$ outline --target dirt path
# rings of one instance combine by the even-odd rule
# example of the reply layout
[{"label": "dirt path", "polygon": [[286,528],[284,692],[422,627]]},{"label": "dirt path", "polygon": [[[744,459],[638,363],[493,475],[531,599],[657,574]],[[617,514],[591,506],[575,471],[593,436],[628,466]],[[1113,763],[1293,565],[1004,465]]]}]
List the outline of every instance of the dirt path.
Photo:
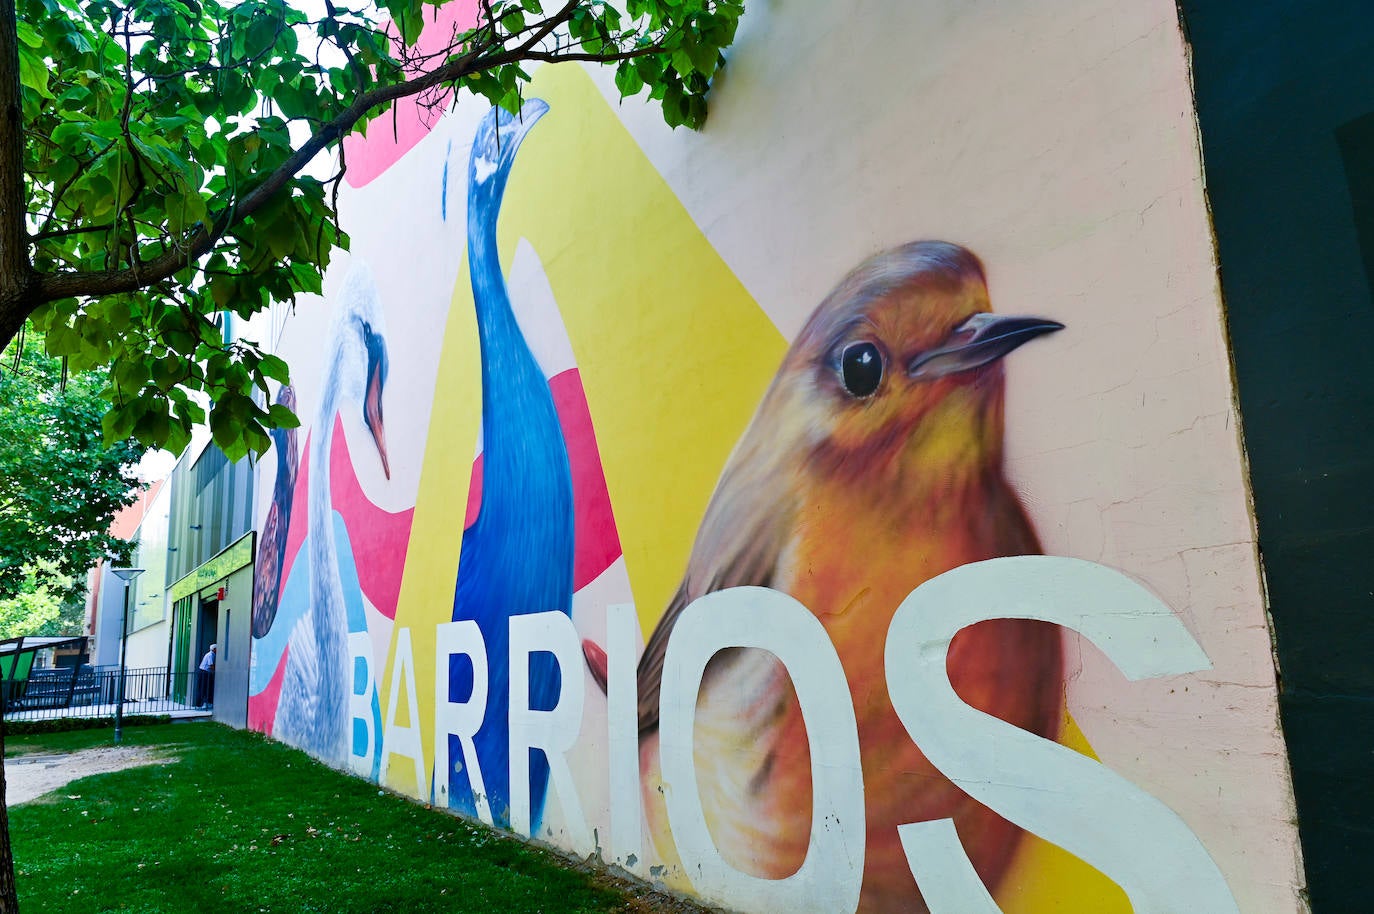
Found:
[{"label": "dirt path", "polygon": [[90,775],[110,772],[143,765],[165,764],[175,760],[147,747],[111,747],[93,748],[65,754],[38,754],[14,756],[4,759],[7,806],[31,801],[76,779]]}]

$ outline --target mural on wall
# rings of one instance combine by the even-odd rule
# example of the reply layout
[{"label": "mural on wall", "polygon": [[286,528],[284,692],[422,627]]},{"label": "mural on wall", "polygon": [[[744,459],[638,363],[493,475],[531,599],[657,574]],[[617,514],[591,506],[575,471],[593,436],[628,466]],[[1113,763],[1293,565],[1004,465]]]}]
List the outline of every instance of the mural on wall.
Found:
[{"label": "mural on wall", "polygon": [[[763,306],[711,239],[721,226],[690,211],[652,142],[635,136],[579,67],[541,68],[519,113],[460,106],[426,137],[375,135],[349,146],[352,259],[326,282],[325,308],[291,317],[282,342],[295,378],[277,397],[309,418],[297,467],[294,433],[278,433],[261,496],[249,724],[382,785],[743,911],[1103,912],[1281,910],[1269,902],[1244,906],[1274,885],[1244,833],[1251,797],[1282,791],[1281,776],[1199,774],[1157,747],[1172,725],[1205,742],[1222,719],[1193,676],[1239,676],[1229,645],[1263,631],[1228,623],[1226,606],[1154,581],[1155,566],[1103,549],[1065,548],[1063,516],[1098,479],[1027,477],[1009,442],[1033,421],[1045,449],[1068,444],[1069,426],[1038,411],[1021,368],[1038,358],[1083,367],[1092,309],[1064,297],[1006,294],[1007,246],[973,231],[941,229],[942,212],[873,235],[801,300]],[[1063,401],[1060,415],[1108,413],[1099,401]],[[1238,591],[1251,586],[1252,564],[1222,569]],[[1206,806],[1220,778],[1246,788]],[[1194,546],[1162,522],[1143,534]],[[615,193],[577,176],[614,176]],[[1156,679],[1171,698],[1133,691]],[[1244,509],[1241,486],[1216,488]],[[1243,712],[1263,727],[1266,705]]]}]

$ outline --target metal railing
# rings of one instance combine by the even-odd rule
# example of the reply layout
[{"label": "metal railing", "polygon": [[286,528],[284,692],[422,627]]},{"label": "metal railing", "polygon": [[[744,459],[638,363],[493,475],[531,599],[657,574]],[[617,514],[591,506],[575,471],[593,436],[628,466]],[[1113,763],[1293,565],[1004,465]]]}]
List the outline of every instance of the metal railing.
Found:
[{"label": "metal railing", "polygon": [[[82,667],[68,669],[33,669],[27,679],[0,681],[0,693],[6,720],[36,720],[67,717],[114,717],[119,687],[119,667]],[[197,705],[210,703],[209,684],[195,671],[174,675],[165,666],[124,670],[124,715],[165,714],[198,711]]]}]

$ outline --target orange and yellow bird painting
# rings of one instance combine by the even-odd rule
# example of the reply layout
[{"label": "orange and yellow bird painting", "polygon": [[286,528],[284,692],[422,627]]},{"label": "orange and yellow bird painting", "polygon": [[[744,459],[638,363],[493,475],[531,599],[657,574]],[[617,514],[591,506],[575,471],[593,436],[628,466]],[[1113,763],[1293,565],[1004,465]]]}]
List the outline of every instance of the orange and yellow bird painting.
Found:
[{"label": "orange and yellow bird painting", "polygon": [[[1030,340],[1063,328],[1050,319],[993,315],[983,265],[971,251],[949,242],[919,241],[876,255],[849,273],[819,305],[793,343],[719,479],[698,531],[681,584],[647,643],[638,667],[641,777],[649,828],[662,859],[677,861],[659,787],[658,724],[660,680],[669,639],[682,610],[702,594],[744,584],[771,587],[797,599],[821,620],[842,662],[856,712],[866,807],[866,850],[860,912],[925,911],[896,829],[903,823],[951,817],[979,875],[994,893],[1021,839],[1020,830],[965,794],[932,766],[906,733],[889,700],[884,675],[884,641],[895,610],[908,593],[928,579],[966,563],[1042,551],[1033,527],[1003,468],[1004,357]],[[784,878],[804,861],[811,827],[812,781],[807,736],[790,678],[772,653],[739,647],[714,656],[698,691],[694,751],[702,800],[713,841],[730,865],[762,878]],[[1053,740],[1061,728],[1063,677],[1061,632],[1047,623],[1000,619],[965,629],[954,640],[947,663],[950,680],[963,701],[1018,727]]]}]

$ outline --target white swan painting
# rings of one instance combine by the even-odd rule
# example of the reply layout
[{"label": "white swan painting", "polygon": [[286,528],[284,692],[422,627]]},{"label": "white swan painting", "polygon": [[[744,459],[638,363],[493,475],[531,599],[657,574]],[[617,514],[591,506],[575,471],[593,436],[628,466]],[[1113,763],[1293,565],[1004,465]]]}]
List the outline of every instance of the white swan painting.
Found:
[{"label": "white swan painting", "polygon": [[325,371],[310,441],[308,504],[309,606],[289,634],[286,667],[273,729],[276,736],[339,768],[349,761],[349,702],[353,686],[349,646],[349,616],[341,574],[331,490],[330,457],[336,416],[343,408],[361,407],[363,421],[373,440],[385,477],[391,478],[383,425],[382,396],[389,368],[381,306],[369,268],[356,260],[344,281],[325,343]]}]

